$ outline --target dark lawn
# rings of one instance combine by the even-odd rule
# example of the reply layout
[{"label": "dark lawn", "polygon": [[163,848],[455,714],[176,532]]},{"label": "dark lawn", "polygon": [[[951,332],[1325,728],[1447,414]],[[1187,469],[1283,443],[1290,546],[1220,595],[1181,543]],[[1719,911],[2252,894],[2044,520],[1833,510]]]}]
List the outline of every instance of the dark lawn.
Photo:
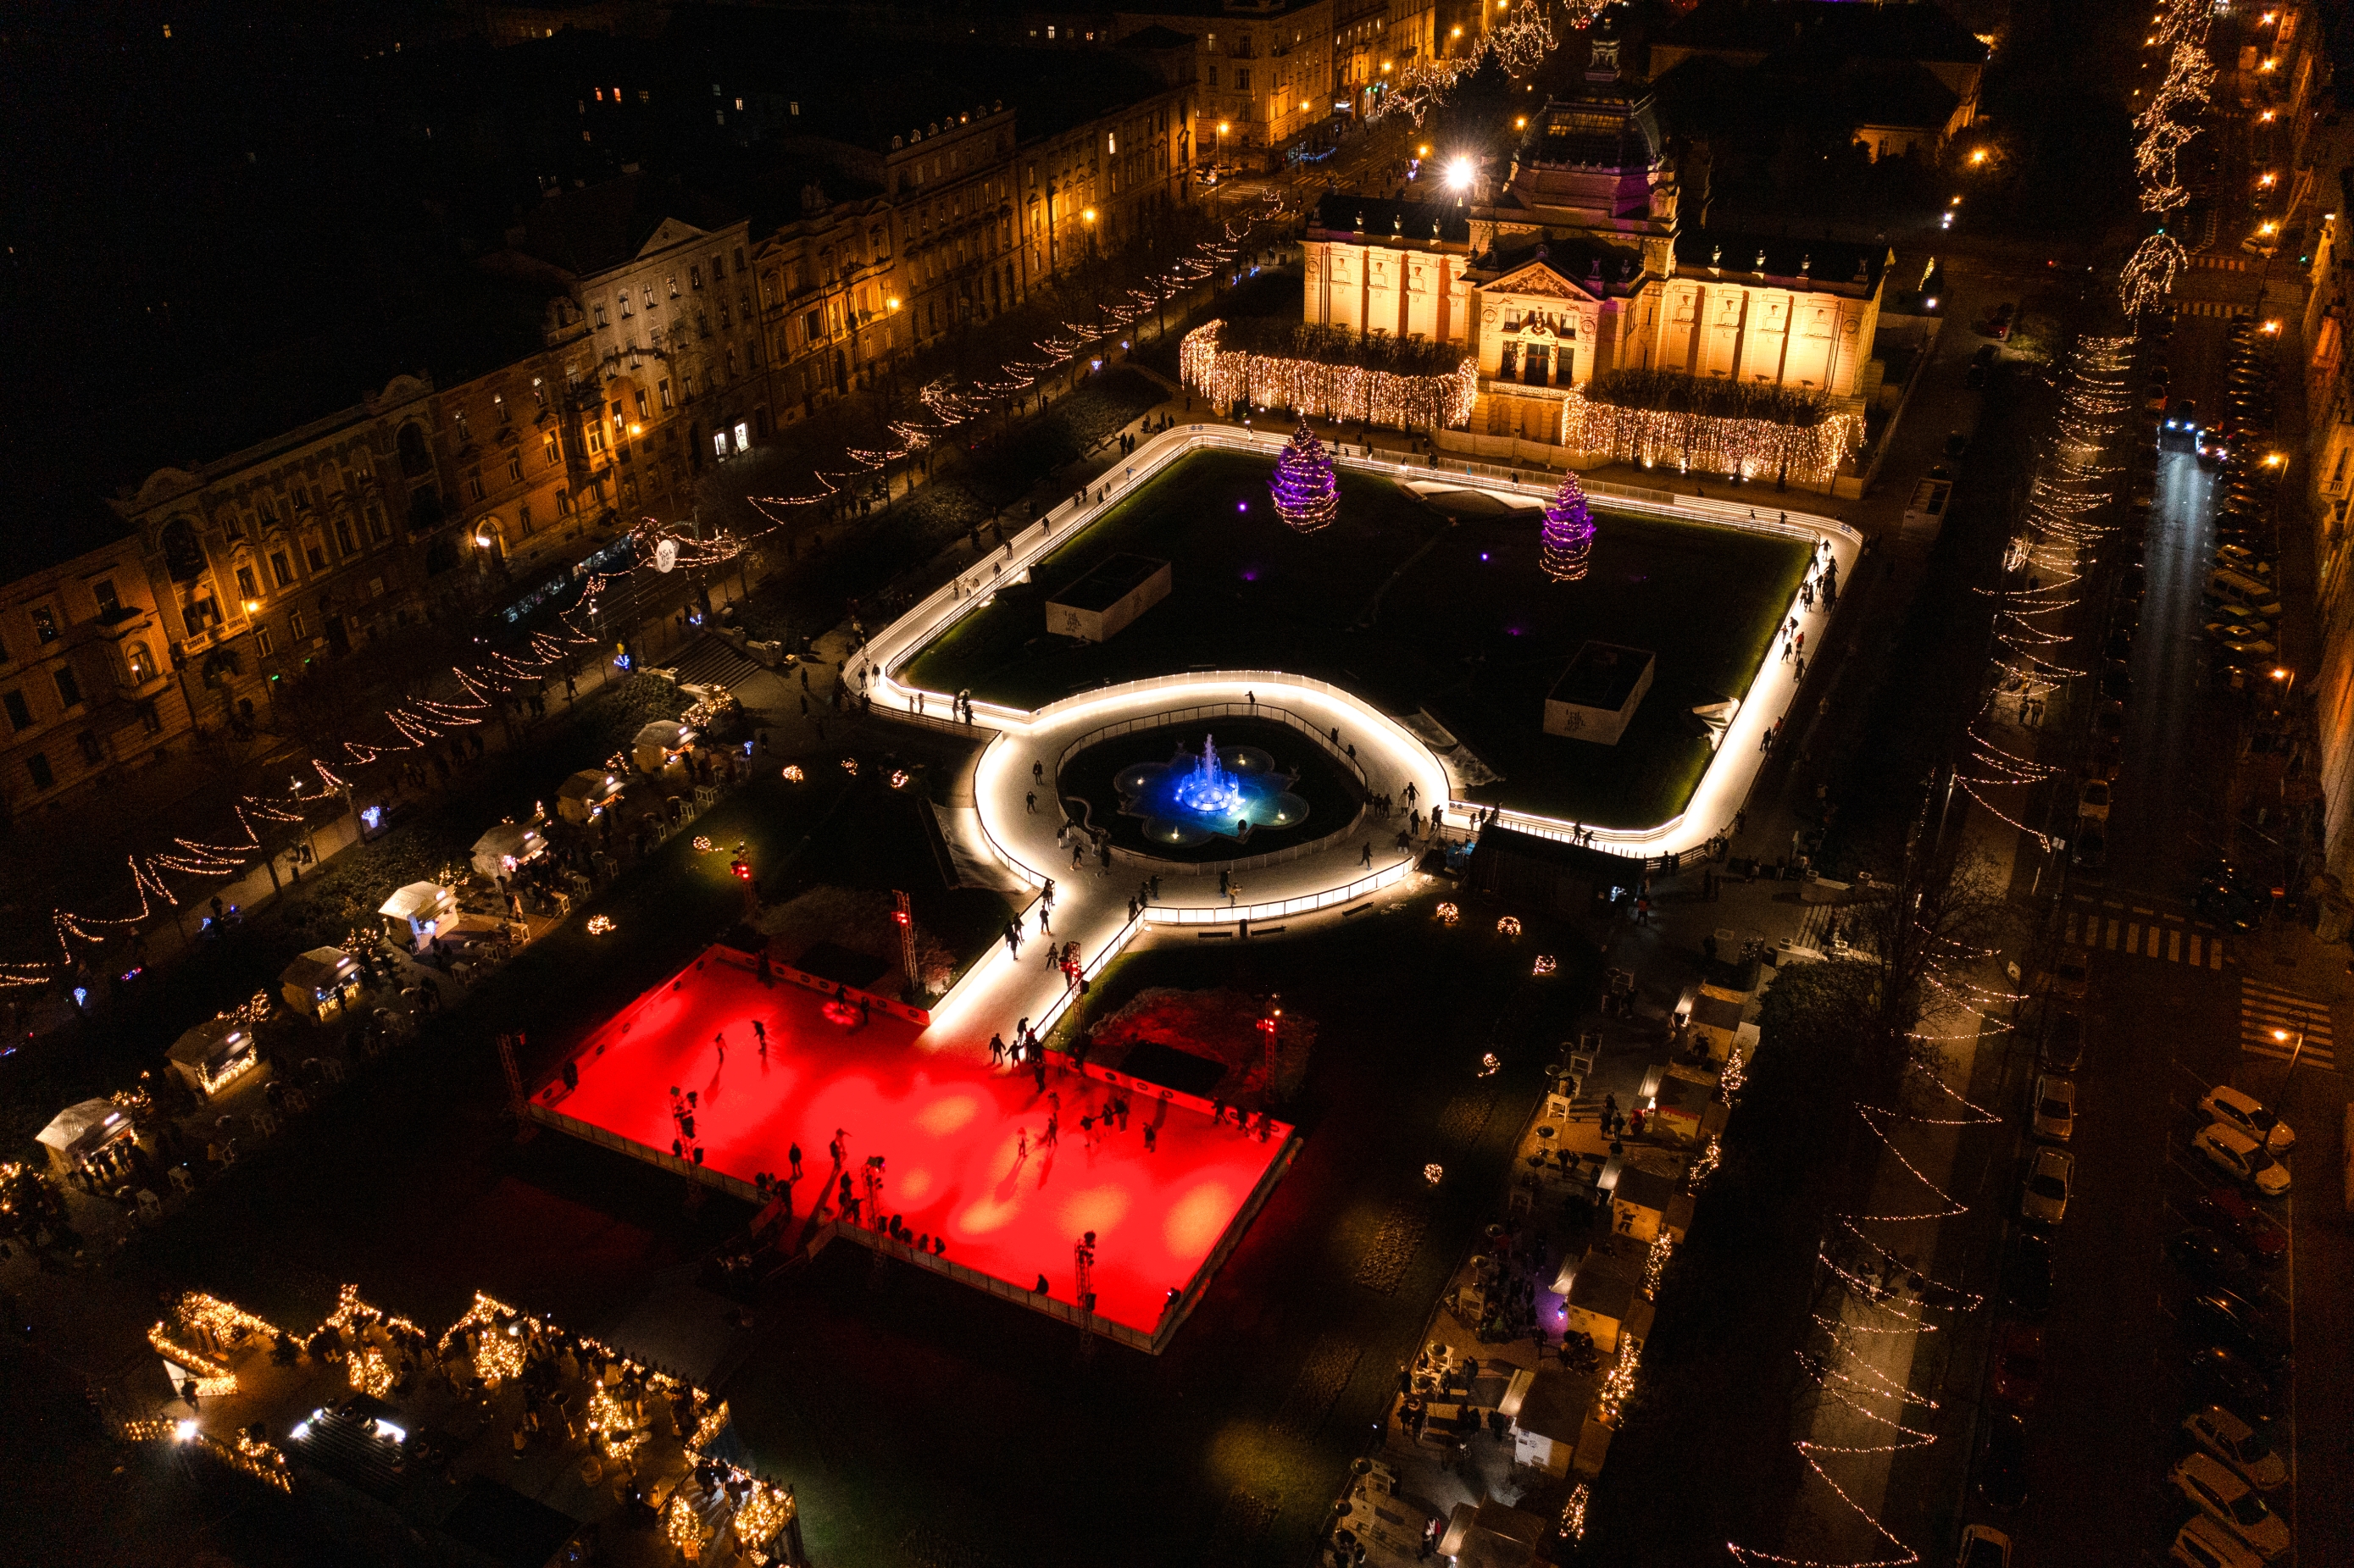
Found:
[{"label": "dark lawn", "polygon": [[[1087,801],[1094,826],[1109,828],[1115,845],[1179,862],[1236,860],[1285,849],[1344,829],[1353,819],[1363,796],[1353,774],[1294,728],[1270,720],[1243,717],[1131,733],[1090,746],[1066,764],[1057,781],[1060,795]],[[1299,771],[1299,778],[1288,789],[1309,803],[1309,817],[1291,827],[1256,826],[1246,842],[1221,835],[1197,845],[1176,847],[1146,840],[1143,818],[1125,813],[1115,780],[1130,764],[1168,762],[1180,744],[1198,756],[1206,733],[1214,733],[1220,751],[1231,746],[1251,746],[1273,756],[1278,772]]]},{"label": "dark lawn", "polygon": [[954,887],[923,815],[917,786],[894,790],[884,784],[882,768],[868,768],[816,830],[804,852],[795,856],[780,885],[763,887],[769,897],[780,902],[819,885],[908,895],[917,928],[938,940],[955,955],[954,974],[960,976],[997,941],[1018,906],[997,890]]},{"label": "dark lawn", "polygon": [[[1649,827],[1681,811],[1711,757],[1690,708],[1744,693],[1804,571],[1808,552],[1796,541],[1604,513],[1589,577],[1574,585],[1551,583],[1538,569],[1537,514],[1443,495],[1429,503],[1381,477],[1341,471],[1342,521],[1315,535],[1294,535],[1273,517],[1259,458],[1204,451],[1187,457],[1033,569],[1032,583],[1004,589],[914,659],[903,675],[917,684],[1032,708],[1095,686],[1194,669],[1271,669],[1332,681],[1401,715],[1426,709],[1503,778],[1473,797],[1610,827]],[[1649,649],[1659,658],[1653,687],[1617,747],[1543,735],[1543,698],[1577,648],[1591,638]],[[1107,556],[1128,550],[1175,563],[1172,595],[1106,644],[1079,643],[1044,631],[1046,600]]]}]

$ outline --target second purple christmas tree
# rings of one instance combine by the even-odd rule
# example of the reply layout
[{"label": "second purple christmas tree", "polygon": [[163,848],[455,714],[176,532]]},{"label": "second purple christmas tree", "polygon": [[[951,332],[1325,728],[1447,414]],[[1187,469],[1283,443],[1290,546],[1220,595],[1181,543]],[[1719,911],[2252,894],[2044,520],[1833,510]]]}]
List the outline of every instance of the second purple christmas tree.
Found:
[{"label": "second purple christmas tree", "polygon": [[1583,489],[1575,474],[1565,475],[1553,501],[1544,510],[1540,564],[1548,576],[1559,581],[1576,581],[1586,575],[1588,561],[1596,529]]},{"label": "second purple christmas tree", "polygon": [[1335,520],[1338,509],[1337,478],[1330,456],[1304,420],[1278,457],[1269,484],[1276,513],[1285,524],[1301,534],[1320,530]]}]

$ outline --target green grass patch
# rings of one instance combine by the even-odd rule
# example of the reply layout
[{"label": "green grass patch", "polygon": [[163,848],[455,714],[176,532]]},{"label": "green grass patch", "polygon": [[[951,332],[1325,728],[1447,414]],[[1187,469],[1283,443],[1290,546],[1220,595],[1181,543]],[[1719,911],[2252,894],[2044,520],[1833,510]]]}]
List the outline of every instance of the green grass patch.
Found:
[{"label": "green grass patch", "polygon": [[[1384,477],[1342,470],[1341,522],[1313,535],[1294,535],[1274,518],[1266,486],[1268,463],[1254,455],[1195,452],[1134,492],[1033,569],[1031,583],[1006,588],[919,653],[904,673],[913,683],[1032,708],[1097,686],[1192,670],[1272,669],[1332,681],[1397,714],[1428,711],[1502,779],[1473,797],[1612,827],[1646,828],[1673,817],[1690,798],[1712,755],[1689,710],[1745,691],[1806,567],[1808,549],[1795,540],[1596,510],[1601,529],[1586,579],[1555,584],[1539,570],[1539,517],[1464,492],[1422,499]],[[1543,735],[1543,698],[1580,645],[1591,638],[1651,650],[1659,662],[1652,690],[1615,747]],[[1124,551],[1172,561],[1172,595],[1106,644],[1085,643],[1046,632],[1044,603],[1107,556]]]}]

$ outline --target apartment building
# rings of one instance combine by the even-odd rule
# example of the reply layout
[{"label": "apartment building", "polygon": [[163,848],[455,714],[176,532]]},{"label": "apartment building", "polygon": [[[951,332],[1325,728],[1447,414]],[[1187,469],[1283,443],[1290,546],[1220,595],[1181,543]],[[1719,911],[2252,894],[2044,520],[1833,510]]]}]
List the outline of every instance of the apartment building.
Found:
[{"label": "apartment building", "polygon": [[150,758],[189,728],[188,705],[173,678],[168,645],[137,537],[111,511],[93,505],[90,514],[75,520],[54,519],[42,535],[54,548],[12,561],[11,579],[0,593],[0,812],[16,819],[31,807],[94,787]]},{"label": "apartment building", "polygon": [[895,215],[886,200],[872,193],[845,202],[829,200],[824,185],[814,177],[800,186],[797,217],[780,224],[752,247],[771,389],[770,401],[779,425],[794,422],[831,399],[869,388],[889,371],[907,336],[896,323],[907,318],[896,271]]},{"label": "apartment building", "polygon": [[551,190],[508,237],[508,251],[492,260],[496,270],[561,288],[584,318],[550,323],[546,344],[560,366],[569,421],[558,441],[577,443],[577,479],[566,505],[601,523],[648,515],[676,522],[692,507],[692,482],[708,462],[745,450],[773,429],[768,355],[762,343],[748,216],[674,179],[659,179],[631,166],[618,178],[585,187]]},{"label": "apartment building", "polygon": [[269,440],[192,467],[162,467],[110,503],[134,536],[150,583],[163,645],[193,723],[208,726],[257,722],[272,683],[423,612],[428,557],[455,518],[446,489],[432,383],[423,376],[401,375],[357,403]]}]

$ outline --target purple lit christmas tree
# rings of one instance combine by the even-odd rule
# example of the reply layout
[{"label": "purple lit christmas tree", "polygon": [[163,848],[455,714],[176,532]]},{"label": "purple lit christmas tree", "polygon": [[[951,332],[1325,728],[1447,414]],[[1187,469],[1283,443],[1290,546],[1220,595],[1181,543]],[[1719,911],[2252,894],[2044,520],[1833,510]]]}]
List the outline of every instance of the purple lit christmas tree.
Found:
[{"label": "purple lit christmas tree", "polygon": [[1284,524],[1301,533],[1314,532],[1330,524],[1337,517],[1338,501],[1335,470],[1327,453],[1304,419],[1277,459],[1269,486],[1275,509]]},{"label": "purple lit christmas tree", "polygon": [[1574,474],[1565,475],[1554,498],[1543,514],[1541,557],[1542,567],[1548,576],[1559,581],[1575,581],[1586,576],[1588,559],[1596,530],[1582,487]]}]

